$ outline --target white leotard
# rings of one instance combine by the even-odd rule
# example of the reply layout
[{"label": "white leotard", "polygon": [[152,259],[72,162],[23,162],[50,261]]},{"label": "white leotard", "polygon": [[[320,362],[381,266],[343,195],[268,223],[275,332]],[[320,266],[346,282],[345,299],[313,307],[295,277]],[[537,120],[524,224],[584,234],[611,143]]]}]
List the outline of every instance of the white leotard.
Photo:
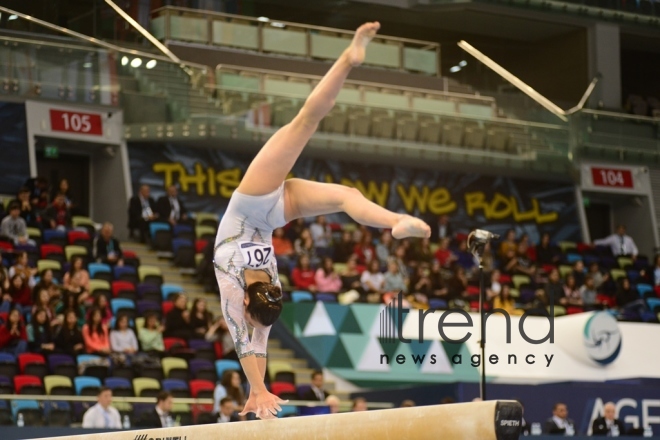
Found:
[{"label": "white leotard", "polygon": [[275,258],[272,246],[272,233],[274,229],[285,225],[284,208],[284,183],[273,192],[260,196],[251,196],[234,191],[218,229],[215,245],[214,256],[215,273],[219,286],[223,313],[234,342],[236,351],[239,358],[251,355],[266,357],[267,343],[270,327],[254,330],[250,341],[247,324],[244,317],[244,296],[247,287],[244,276],[244,269],[264,270],[270,277],[272,283],[280,286]]}]

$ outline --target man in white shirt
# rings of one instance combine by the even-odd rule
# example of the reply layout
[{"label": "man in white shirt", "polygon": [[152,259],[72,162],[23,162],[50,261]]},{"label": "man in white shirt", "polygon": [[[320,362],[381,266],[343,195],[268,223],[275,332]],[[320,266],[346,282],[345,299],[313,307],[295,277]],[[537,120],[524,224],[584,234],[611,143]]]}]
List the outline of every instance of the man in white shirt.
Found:
[{"label": "man in white shirt", "polygon": [[322,216],[317,216],[315,222],[311,224],[309,228],[317,253],[320,257],[331,256],[332,234],[332,230],[326,221],[325,216],[321,215]]},{"label": "man in white shirt", "polygon": [[566,434],[575,435],[575,429],[573,421],[568,418],[568,412],[566,404],[559,402],[553,406],[553,416],[546,421],[544,432],[550,434]]},{"label": "man in white shirt", "polygon": [[626,234],[626,229],[624,225],[618,225],[615,233],[605,238],[596,240],[594,241],[594,245],[599,246],[610,246],[611,249],[614,256],[631,256],[632,258],[636,258],[638,254],[638,250],[632,238]]},{"label": "man in white shirt", "polygon": [[86,411],[83,417],[82,426],[84,428],[107,429],[122,429],[120,415],[117,409],[111,406],[112,402],[112,389],[105,387],[101,387],[97,396],[97,403]]},{"label": "man in white shirt", "polygon": [[236,412],[236,405],[232,397],[224,397],[220,402],[220,404],[217,422],[220,423],[234,422],[239,421],[239,419],[235,412]]}]

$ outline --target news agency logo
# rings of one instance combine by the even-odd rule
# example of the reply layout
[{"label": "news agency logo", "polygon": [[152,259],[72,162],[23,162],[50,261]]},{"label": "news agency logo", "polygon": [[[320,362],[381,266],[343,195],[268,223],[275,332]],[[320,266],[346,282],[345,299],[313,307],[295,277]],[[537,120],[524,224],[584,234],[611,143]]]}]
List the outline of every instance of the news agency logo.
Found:
[{"label": "news agency logo", "polygon": [[617,358],[620,353],[622,345],[622,336],[617,321],[613,316],[606,312],[600,312],[591,316],[585,324],[583,335],[587,354],[592,360],[602,365],[606,365],[611,363]]},{"label": "news agency logo", "polygon": [[187,440],[187,436],[182,436],[160,437],[151,437],[150,438],[148,434],[145,434],[135,435],[134,440]]}]

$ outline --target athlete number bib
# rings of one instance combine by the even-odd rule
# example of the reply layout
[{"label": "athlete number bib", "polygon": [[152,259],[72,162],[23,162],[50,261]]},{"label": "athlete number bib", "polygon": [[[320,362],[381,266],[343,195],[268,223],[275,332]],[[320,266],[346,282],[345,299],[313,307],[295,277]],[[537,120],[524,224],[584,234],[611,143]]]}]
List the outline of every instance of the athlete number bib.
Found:
[{"label": "athlete number bib", "polygon": [[247,241],[242,241],[238,243],[243,259],[245,265],[251,269],[260,269],[269,267],[270,263],[270,257],[274,254],[272,245],[263,243],[259,243]]}]

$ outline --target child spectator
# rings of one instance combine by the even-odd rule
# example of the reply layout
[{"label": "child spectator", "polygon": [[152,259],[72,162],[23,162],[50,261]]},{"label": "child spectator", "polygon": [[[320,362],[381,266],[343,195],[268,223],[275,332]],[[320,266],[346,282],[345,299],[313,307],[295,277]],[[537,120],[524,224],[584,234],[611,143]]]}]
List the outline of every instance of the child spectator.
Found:
[{"label": "child spectator", "polygon": [[441,266],[447,268],[456,260],[456,256],[453,254],[449,248],[450,240],[447,236],[444,238],[440,239],[439,247],[438,248],[434,255],[435,259],[439,262]]},{"label": "child spectator", "polygon": [[9,277],[12,278],[16,274],[20,275],[25,282],[27,287],[32,288],[37,284],[34,277],[37,273],[37,269],[29,266],[28,256],[27,252],[22,251],[17,254],[15,264],[10,268],[9,273]]},{"label": "child spectator", "polygon": [[23,307],[28,307],[32,304],[31,297],[31,293],[30,289],[20,274],[16,273],[10,280],[10,286],[6,294],[4,295],[3,300],[11,302],[14,306],[19,305]]},{"label": "child spectator", "polygon": [[560,304],[564,305],[577,306],[582,306],[583,304],[582,299],[579,288],[573,275],[569,274],[566,278],[564,286],[564,298],[560,299]]},{"label": "child spectator", "polygon": [[493,309],[501,309],[505,311],[510,315],[522,315],[522,311],[515,307],[515,300],[510,295],[510,285],[506,284],[501,286],[501,290],[499,294],[493,300]]},{"label": "child spectator", "polygon": [[72,278],[77,274],[79,274],[75,289],[79,286],[83,288],[87,291],[89,291],[90,276],[88,271],[84,267],[84,262],[81,256],[74,256],[71,261],[71,266],[69,271],[64,274],[63,281],[63,288],[70,290]]},{"label": "child spectator", "polygon": [[47,227],[51,229],[58,229],[65,230],[71,226],[71,214],[66,202],[66,195],[59,193],[55,198],[51,206],[47,208],[44,215],[47,223]]},{"label": "child spectator", "polygon": [[378,259],[381,267],[383,268],[387,267],[388,261],[392,253],[393,241],[390,229],[382,232],[379,243],[376,245],[375,250],[376,256]]},{"label": "child spectator", "polygon": [[30,240],[27,231],[27,225],[25,220],[20,215],[20,207],[18,203],[12,202],[9,206],[9,213],[0,223],[0,234],[12,239],[15,245],[23,245],[27,244],[35,246],[34,240]]},{"label": "child spectator", "polygon": [[325,257],[323,260],[323,266],[316,271],[314,279],[316,287],[319,292],[332,293],[339,293],[342,286],[342,281],[339,275],[334,271],[333,260],[329,257]]},{"label": "child spectator", "polygon": [[[113,316],[108,300],[106,296],[102,294],[95,295],[93,300],[92,305],[87,312],[87,320],[89,320],[90,315],[92,311],[96,309],[100,311],[101,315],[101,320],[103,325],[108,326]],[[79,303],[80,301],[80,296],[77,296]]]}]

